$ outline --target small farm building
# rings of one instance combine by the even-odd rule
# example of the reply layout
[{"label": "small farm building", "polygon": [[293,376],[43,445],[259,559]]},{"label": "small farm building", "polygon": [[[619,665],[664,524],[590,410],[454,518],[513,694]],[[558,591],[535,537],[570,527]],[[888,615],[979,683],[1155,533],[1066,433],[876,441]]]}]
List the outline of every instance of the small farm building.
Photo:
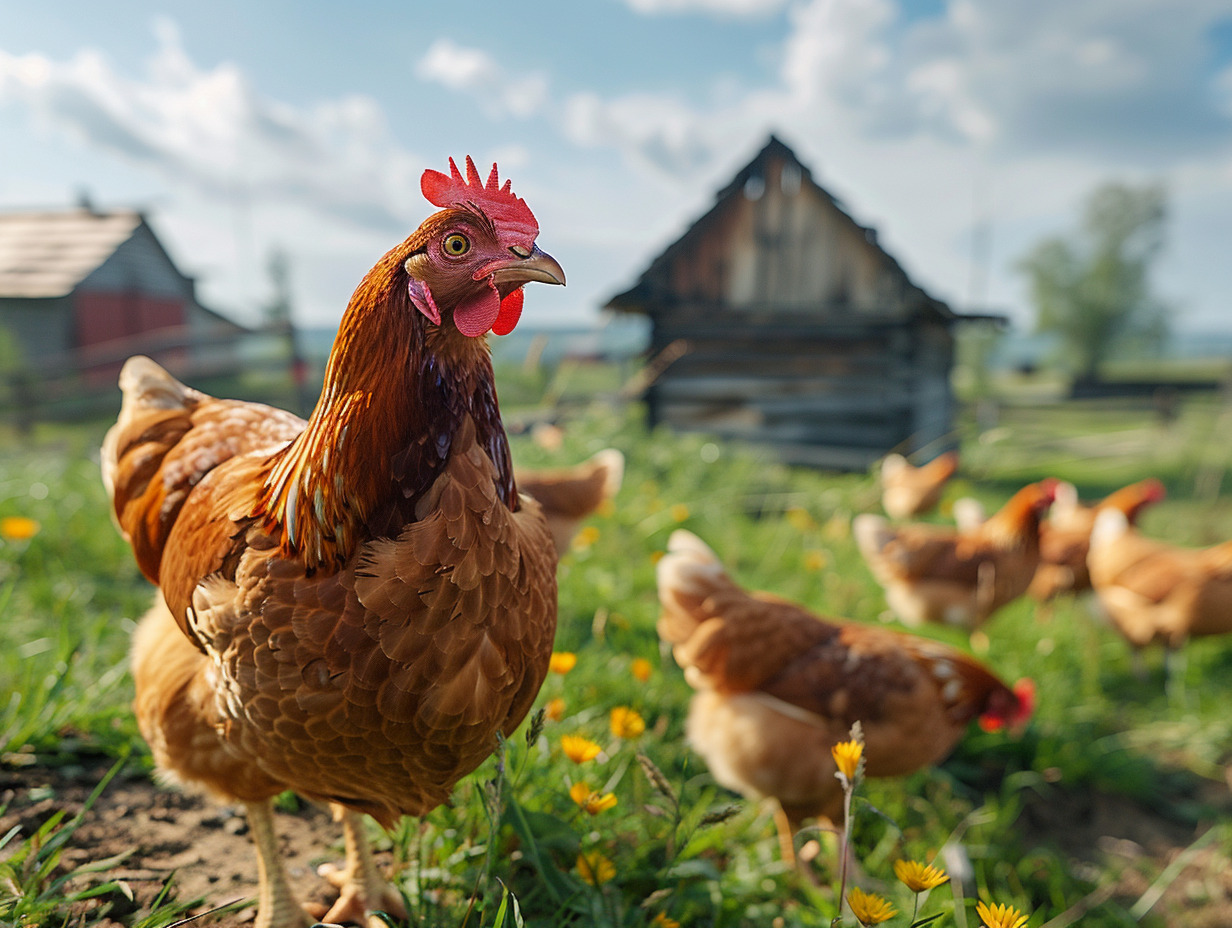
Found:
[{"label": "small farm building", "polygon": [[183,375],[236,367],[236,343],[247,330],[199,304],[193,279],[177,269],[141,212],[130,210],[97,211],[85,205],[74,210],[0,213],[0,330],[5,331],[28,369],[46,376],[83,377],[87,383],[112,382],[126,356],[145,353]]},{"label": "small farm building", "polygon": [[963,317],[913,283],[898,262],[879,245],[875,230],[859,225],[782,142],[773,137],[718,195],[714,206],[651,263],[632,288],[613,297],[605,308],[650,317],[650,384],[645,393],[650,421],[682,430],[699,430],[774,446],[788,462],[843,469],[862,469],[891,450],[927,459],[952,445],[954,327]]}]

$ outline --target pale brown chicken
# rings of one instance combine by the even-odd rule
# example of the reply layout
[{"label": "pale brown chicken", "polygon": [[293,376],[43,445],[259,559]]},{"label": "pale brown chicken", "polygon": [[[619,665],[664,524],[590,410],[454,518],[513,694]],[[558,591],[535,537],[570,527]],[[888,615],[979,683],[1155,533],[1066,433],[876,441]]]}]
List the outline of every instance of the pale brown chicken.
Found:
[{"label": "pale brown chicken", "polygon": [[[1201,549],[1183,547],[1147,537],[1131,525],[1126,513],[1114,508],[1104,508],[1096,516],[1090,539],[1088,563],[1092,588],[1105,614],[1136,652],[1154,642],[1162,643],[1170,666],[1189,638],[1232,633],[1232,541]],[[1169,679],[1175,671],[1169,666]]]},{"label": "pale brown chicken", "polygon": [[212,398],[181,384],[147,358],[132,358],[121,373],[123,408],[103,447],[103,471],[118,523],[160,597],[135,636],[132,662],[139,724],[162,771],[247,807],[259,863],[258,928],[312,924],[291,893],[277,850],[270,799],[287,788],[333,806],[345,829],[348,865],[336,876],[342,893],[325,920],[380,924],[375,909],[401,914],[401,902],[372,864],[361,814],[390,827],[400,816],[423,814],[446,800],[457,780],[475,768],[526,715],[547,672],[556,621],[555,553],[539,504],[518,494],[496,398],[486,334],[510,332],[520,313],[524,283],[564,283],[561,266],[536,246],[538,226],[528,207],[491,173],[485,184],[468,157],[466,175],[425,171],[421,188],[439,210],[374,265],[350,300],[330,357],[321,398],[307,422],[265,405]]},{"label": "pale brown chicken", "polygon": [[880,480],[882,488],[882,504],[886,514],[895,519],[911,518],[928,512],[937,506],[947,483],[957,471],[959,460],[958,452],[948,451],[918,467],[912,465],[904,456],[895,453],[886,456],[882,461],[880,471]]},{"label": "pale brown chicken", "polygon": [[939,622],[974,630],[996,611],[1025,592],[1039,563],[1039,522],[1054,498],[1056,481],[1050,479],[1023,487],[996,513],[970,530],[923,523],[892,525],[883,517],[864,513],[853,519],[853,535],[872,573],[885,590],[887,602],[893,612],[905,623]]},{"label": "pale brown chicken", "polygon": [[1164,487],[1157,479],[1147,479],[1121,488],[1097,503],[1089,505],[1081,503],[1074,485],[1063,482],[1058,485],[1057,496],[1047,518],[1040,525],[1040,562],[1027,594],[1041,602],[1047,602],[1061,595],[1083,593],[1091,589],[1087,560],[1091,532],[1098,510],[1112,508],[1124,513],[1130,525],[1134,525],[1143,509],[1165,497]]},{"label": "pale brown chicken", "polygon": [[616,449],[609,448],[599,451],[587,460],[572,467],[534,470],[515,468],[515,477],[520,491],[533,498],[541,505],[559,557],[564,555],[583,520],[616,495],[622,483],[625,457]]},{"label": "pale brown chicken", "polygon": [[783,855],[792,859],[793,837],[805,819],[815,817],[841,824],[842,793],[831,751],[858,720],[864,733],[868,776],[902,776],[937,762],[949,754],[973,719],[979,718],[990,729],[1023,725],[1033,708],[1029,680],[1012,691],[976,660],[947,645],[902,632],[817,616],[800,606],[765,593],[748,593],[731,580],[713,551],[692,533],[677,529],[669,539],[668,552],[657,565],[661,615],[658,628],[695,691],[686,725],[689,739],[719,783],[750,798],[773,798]]}]

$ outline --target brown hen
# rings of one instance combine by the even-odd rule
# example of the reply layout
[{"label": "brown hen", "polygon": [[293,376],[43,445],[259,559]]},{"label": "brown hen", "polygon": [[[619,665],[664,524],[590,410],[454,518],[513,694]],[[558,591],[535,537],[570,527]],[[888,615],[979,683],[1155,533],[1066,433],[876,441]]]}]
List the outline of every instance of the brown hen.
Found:
[{"label": "brown hen", "polygon": [[748,797],[775,799],[782,851],[789,861],[793,855],[793,836],[807,817],[841,823],[842,793],[831,751],[858,720],[864,732],[868,776],[903,776],[941,760],[953,749],[970,721],[980,716],[989,728],[1022,724],[1032,709],[1027,686],[1014,693],[977,661],[944,644],[905,633],[822,617],[770,594],[745,592],[730,579],[713,551],[693,534],[677,529],[657,567],[661,615],[658,628],[695,691],[686,725],[690,744],[703,756],[717,782]]},{"label": "brown hen", "polygon": [[895,519],[911,518],[931,511],[938,503],[948,482],[957,471],[959,460],[958,452],[948,451],[921,466],[914,466],[901,454],[888,454],[881,463],[880,480],[882,487],[882,504],[886,514]]},{"label": "brown hen", "polygon": [[1170,684],[1176,672],[1172,666],[1188,638],[1232,633],[1232,541],[1202,549],[1186,548],[1147,537],[1132,526],[1126,514],[1116,509],[1103,509],[1097,514],[1091,534],[1088,561],[1092,588],[1102,609],[1135,652],[1156,641],[1164,645]]},{"label": "brown hen", "polygon": [[517,494],[485,334],[513,329],[527,281],[565,282],[560,266],[534,244],[539,229],[528,207],[491,173],[485,185],[468,157],[467,175],[424,172],[423,193],[441,209],[376,264],[351,297],[329,360],[321,398],[308,422],[267,406],[210,397],[180,384],[147,358],[131,358],[120,376],[124,407],[104,443],[103,468],[117,519],[144,573],[160,590],[159,601],[137,630],[133,654],[137,717],[161,769],[247,807],[260,862],[259,928],[311,924],[291,894],[274,842],[270,799],[286,788],[333,805],[346,828],[347,866],[338,876],[342,895],[325,920],[380,923],[373,910],[400,911],[400,902],[372,865],[360,814],[390,827],[400,816],[423,814],[446,800],[458,779],[474,769],[525,716],[546,674],[556,622],[555,553],[539,504]]},{"label": "brown hen", "polygon": [[1157,479],[1147,479],[1121,488],[1093,505],[1082,504],[1072,483],[1058,484],[1057,497],[1047,517],[1040,525],[1040,562],[1027,594],[1043,603],[1062,595],[1086,592],[1091,588],[1087,559],[1091,531],[1098,511],[1109,507],[1124,513],[1130,525],[1134,525],[1144,507],[1164,499],[1165,489]]},{"label": "brown hen", "polygon": [[1022,488],[998,512],[968,531],[925,523],[892,526],[881,516],[861,513],[853,521],[853,532],[863,557],[885,591],[888,605],[901,620],[910,624],[936,622],[974,629],[990,617],[994,612],[1026,591],[1039,562],[1039,523],[1054,498],[1056,481],[1051,479]]}]

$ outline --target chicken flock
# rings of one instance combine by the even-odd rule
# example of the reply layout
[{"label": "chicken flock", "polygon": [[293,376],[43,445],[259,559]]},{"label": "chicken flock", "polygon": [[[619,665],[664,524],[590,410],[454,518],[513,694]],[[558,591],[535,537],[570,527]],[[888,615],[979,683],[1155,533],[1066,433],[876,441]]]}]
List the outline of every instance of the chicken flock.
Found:
[{"label": "chicken flock", "polygon": [[[611,448],[568,471],[515,469],[498,405],[486,335],[511,332],[521,316],[526,283],[564,284],[563,268],[537,245],[538,222],[494,166],[485,180],[468,157],[464,170],[424,171],[422,193],[438,210],[373,266],[349,300],[327,367],[321,398],[308,420],[256,403],[215,399],[180,383],[148,358],[131,358],[121,373],[122,409],[103,446],[102,467],[117,523],[157,593],[131,648],[137,719],[162,775],[245,806],[259,863],[258,928],[311,926],[279,859],[271,800],[287,788],[332,808],[345,836],[346,864],[331,876],[340,892],[324,921],[379,925],[378,911],[405,918],[401,899],[374,864],[362,817],[386,826],[438,806],[527,716],[547,673],[556,627],[556,566],[581,522],[620,487],[625,459]],[[659,632],[693,690],[686,735],[721,785],[774,804],[784,858],[794,858],[793,837],[807,819],[837,822],[843,796],[829,749],[860,722],[869,776],[901,776],[944,759],[974,719],[991,729],[1020,729],[1033,709],[1031,681],[1009,685],[967,652],[909,632],[821,615],[770,594],[742,590],[702,538],[678,529],[658,565]],[[1070,486],[1050,479],[1023,487],[994,515],[965,517],[963,527],[904,521],[935,508],[960,461],[950,452],[919,469],[895,455],[881,467],[886,517],[857,515],[852,533],[891,610],[908,626],[937,621],[974,631],[1024,592],[1041,600],[1091,589],[1108,617],[1136,649],[1158,640],[1175,650],[1189,637],[1232,630],[1232,543],[1196,552],[1149,539],[1134,527],[1141,510],[1164,496],[1159,482],[1145,480],[1086,507]]]}]

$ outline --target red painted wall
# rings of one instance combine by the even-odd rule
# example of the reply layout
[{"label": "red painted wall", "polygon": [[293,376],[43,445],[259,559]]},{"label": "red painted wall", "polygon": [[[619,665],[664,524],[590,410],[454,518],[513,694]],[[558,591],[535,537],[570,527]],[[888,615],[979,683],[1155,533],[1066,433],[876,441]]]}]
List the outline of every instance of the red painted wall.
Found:
[{"label": "red painted wall", "polygon": [[187,320],[183,301],[175,298],[157,297],[134,292],[123,293],[109,292],[84,292],[77,295],[74,303],[76,348],[86,348],[117,339],[136,336],[157,330],[187,325]]}]

